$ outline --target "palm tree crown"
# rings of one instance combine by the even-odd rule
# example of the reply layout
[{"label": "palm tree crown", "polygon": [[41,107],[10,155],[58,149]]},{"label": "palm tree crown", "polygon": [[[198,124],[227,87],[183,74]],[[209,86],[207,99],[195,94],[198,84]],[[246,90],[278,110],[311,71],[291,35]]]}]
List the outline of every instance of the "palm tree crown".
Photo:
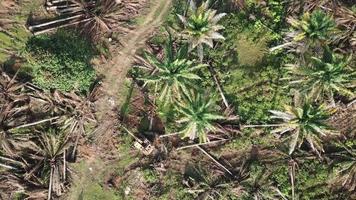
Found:
[{"label": "palm tree crown", "polygon": [[181,114],[181,118],[177,122],[183,125],[181,132],[184,138],[188,137],[192,140],[199,138],[199,142],[208,142],[207,132],[214,132],[219,131],[219,128],[214,124],[214,120],[225,119],[225,117],[214,113],[213,107],[214,101],[211,99],[207,100],[203,98],[201,94],[197,94],[192,94],[190,98],[185,98],[185,101],[181,101],[177,103],[177,111]]},{"label": "palm tree crown", "polygon": [[300,107],[285,106],[285,110],[284,112],[272,110],[270,111],[272,114],[271,118],[278,119],[283,121],[278,128],[272,131],[272,133],[278,133],[282,134],[287,132],[291,132],[291,138],[289,146],[289,154],[292,154],[296,147],[300,147],[305,140],[307,141],[312,149],[318,153],[323,150],[321,142],[321,136],[325,136],[333,133],[325,122],[333,112],[333,110],[327,108],[323,105],[315,106],[308,102],[306,102]]},{"label": "palm tree crown", "polygon": [[155,56],[150,54],[146,54],[146,58],[150,64],[156,68],[156,73],[147,76],[140,79],[145,81],[146,84],[154,84],[158,87],[160,94],[159,101],[163,102],[165,106],[169,103],[173,103],[177,99],[181,98],[182,94],[187,94],[188,90],[194,87],[193,81],[201,78],[194,72],[201,68],[206,67],[206,65],[202,64],[196,64],[192,61],[187,59],[186,60],[188,51],[186,46],[181,47],[175,55],[173,43],[170,39],[165,48],[165,56],[163,61],[159,61]]},{"label": "palm tree crown", "polygon": [[326,51],[325,52],[324,58],[320,59],[312,56],[311,66],[305,66],[299,67],[291,65],[287,68],[291,81],[291,85],[297,85],[300,90],[316,100],[327,96],[331,102],[334,102],[334,93],[335,93],[351,97],[355,96],[354,92],[350,89],[354,83],[356,72],[348,68],[348,62],[343,59],[338,58],[338,57],[330,52]]},{"label": "palm tree crown", "polygon": [[183,35],[190,44],[190,50],[194,49],[198,46],[198,54],[201,60],[203,56],[203,44],[205,44],[212,48],[213,46],[213,40],[222,40],[225,38],[217,31],[224,29],[223,25],[218,25],[219,20],[227,14],[225,13],[216,14],[216,10],[209,9],[209,1],[204,2],[201,6],[197,8],[193,0],[192,0],[190,4],[190,8],[191,14],[187,17],[180,15],[178,17],[185,27],[183,31]]},{"label": "palm tree crown", "polygon": [[326,41],[330,38],[330,33],[334,30],[335,26],[335,22],[333,20],[331,16],[329,16],[324,12],[320,10],[316,11],[312,13],[313,14],[307,13],[304,14],[301,20],[293,20],[295,19],[290,20],[291,25],[299,31],[299,33],[295,38],[296,41],[302,40],[306,38],[312,41]]}]

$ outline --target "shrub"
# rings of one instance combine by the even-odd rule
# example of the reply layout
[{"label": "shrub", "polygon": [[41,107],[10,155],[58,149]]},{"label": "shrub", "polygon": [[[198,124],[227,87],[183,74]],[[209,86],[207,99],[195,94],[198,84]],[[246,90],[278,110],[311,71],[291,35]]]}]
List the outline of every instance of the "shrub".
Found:
[{"label": "shrub", "polygon": [[94,49],[88,41],[82,38],[74,32],[63,31],[59,31],[52,35],[46,35],[36,36],[30,39],[27,44],[25,50],[25,56],[28,62],[27,66],[25,68],[33,78],[33,82],[43,89],[56,89],[67,92],[73,91],[85,93],[96,78],[95,72],[90,63],[90,62],[94,55]]}]

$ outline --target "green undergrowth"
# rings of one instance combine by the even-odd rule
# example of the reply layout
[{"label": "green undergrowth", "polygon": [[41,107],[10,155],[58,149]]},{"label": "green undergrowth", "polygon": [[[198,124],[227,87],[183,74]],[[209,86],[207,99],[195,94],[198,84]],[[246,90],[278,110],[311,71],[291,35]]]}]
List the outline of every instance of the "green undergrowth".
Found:
[{"label": "green undergrowth", "polygon": [[[13,53],[15,55],[24,48],[26,44],[28,39],[30,38],[31,34],[26,28],[26,22],[28,17],[30,13],[37,13],[37,12],[43,3],[41,0],[34,0],[32,1],[18,1],[19,6],[17,11],[13,13],[9,16],[1,16],[5,19],[7,18],[13,22],[12,24],[5,26],[6,32],[0,32],[0,63],[5,63]],[[4,9],[1,6],[0,6],[0,9]]]},{"label": "green undergrowth", "polygon": [[105,189],[99,184],[98,183],[94,183],[89,185],[79,194],[78,200],[116,200],[121,200],[121,198],[115,194],[115,192],[111,190]]},{"label": "green undergrowth", "polygon": [[126,80],[122,89],[121,88],[120,99],[118,100],[118,104],[121,105],[120,111],[120,115],[123,117],[125,117],[129,114],[132,109],[131,105],[132,97],[136,94],[134,93],[138,91],[135,91],[134,83],[135,84],[132,80],[128,79],[126,79]]},{"label": "green undergrowth", "polygon": [[240,15],[232,14],[221,20],[226,28],[225,31],[226,40],[213,49],[208,51],[208,56],[212,61],[213,65],[218,73],[229,101],[234,105],[236,112],[244,123],[263,123],[269,121],[268,110],[278,109],[281,105],[289,103],[290,99],[287,91],[281,84],[280,80],[283,74],[282,68],[287,58],[282,54],[271,54],[267,48],[280,37],[263,26],[256,28],[256,25],[246,25],[246,20]]},{"label": "green undergrowth", "polygon": [[138,157],[132,153],[132,137],[124,132],[120,138],[121,140],[120,146],[118,146],[118,152],[120,159],[113,161],[115,162],[108,163],[100,159],[94,161],[89,163],[84,160],[80,162],[73,165],[73,168],[78,178],[74,179],[73,185],[66,198],[76,200],[114,200],[131,199],[125,197],[124,192],[126,184],[124,180],[118,189],[108,187],[107,183],[103,182],[110,178],[116,176],[124,176],[124,169],[131,164],[138,161]]},{"label": "green undergrowth", "polygon": [[157,195],[152,199],[155,200],[168,200],[175,199],[184,200],[188,200],[193,199],[193,196],[187,192],[182,184],[182,174],[177,173],[172,171],[173,170],[168,170],[162,180],[162,184],[161,189]]},{"label": "green undergrowth", "polygon": [[[313,200],[314,199],[326,200],[331,198],[331,194],[327,184],[327,181],[330,175],[328,170],[328,166],[316,160],[306,160],[297,165],[296,171],[295,184],[295,192],[297,199]],[[273,171],[271,178],[273,180],[276,182],[277,186],[281,191],[284,195],[291,196],[292,192],[288,165],[284,164],[285,165],[275,165]]]},{"label": "green undergrowth", "polygon": [[104,173],[102,171],[107,170],[107,166],[104,166],[102,160],[96,160],[95,162],[89,163],[85,161],[78,162],[71,166],[75,172],[75,173],[78,178],[75,178],[71,188],[67,195],[67,199],[81,200],[90,198],[91,199],[96,198],[99,200],[103,200],[107,197],[115,197],[114,199],[118,199],[115,195],[114,191],[103,187]]},{"label": "green undergrowth", "polygon": [[31,75],[35,84],[44,89],[56,89],[67,92],[74,91],[82,93],[86,93],[94,82],[96,78],[96,74],[90,62],[96,53],[94,48],[90,43],[75,32],[71,31],[60,30],[54,34],[43,35],[32,37],[27,44],[23,54],[28,63],[21,70]]}]

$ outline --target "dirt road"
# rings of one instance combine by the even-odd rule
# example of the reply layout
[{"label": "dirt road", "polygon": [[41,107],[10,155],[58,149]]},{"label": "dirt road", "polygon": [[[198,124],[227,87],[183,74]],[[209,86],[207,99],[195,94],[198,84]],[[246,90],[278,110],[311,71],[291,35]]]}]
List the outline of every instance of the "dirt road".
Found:
[{"label": "dirt road", "polygon": [[131,32],[122,39],[123,45],[122,49],[116,57],[115,57],[102,68],[102,73],[105,77],[102,84],[103,88],[102,88],[105,94],[99,103],[98,108],[99,112],[103,114],[110,113],[110,111],[113,107],[118,106],[118,101],[123,90],[126,76],[133,63],[135,54],[140,48],[144,47],[145,43],[150,35],[162,24],[164,18],[167,14],[169,10],[171,4],[171,0],[156,0],[150,11],[144,18],[144,22]]},{"label": "dirt road", "polygon": [[[82,194],[86,198],[87,192],[91,192],[91,187],[95,185],[101,185],[104,177],[113,170],[122,157],[117,149],[114,148],[114,152],[105,152],[106,141],[111,140],[115,130],[115,121],[113,118],[117,113],[113,112],[113,109],[118,107],[118,101],[124,89],[125,80],[128,72],[132,65],[136,51],[143,47],[151,34],[161,25],[171,6],[171,0],[154,0],[147,15],[142,16],[145,20],[130,33],[122,38],[123,46],[117,55],[105,65],[100,67],[100,71],[104,78],[102,82],[102,90],[104,93],[103,97],[97,101],[97,110],[100,123],[99,124],[97,136],[103,139],[97,139],[92,146],[88,147],[87,151],[89,151],[88,156],[80,165],[82,167],[77,167],[77,171],[73,181],[73,185],[70,191],[64,199],[78,199]],[[110,153],[114,154],[110,160],[103,159],[101,155],[110,154]]]}]

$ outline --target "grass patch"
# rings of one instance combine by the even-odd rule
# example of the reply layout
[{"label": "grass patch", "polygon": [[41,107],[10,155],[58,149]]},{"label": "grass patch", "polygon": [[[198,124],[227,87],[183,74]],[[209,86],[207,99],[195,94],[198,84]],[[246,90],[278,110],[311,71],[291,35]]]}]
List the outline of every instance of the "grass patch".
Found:
[{"label": "grass patch", "polygon": [[94,47],[88,41],[84,39],[75,32],[61,30],[52,35],[43,35],[31,38],[27,44],[24,55],[28,62],[24,67],[22,71],[29,73],[33,78],[33,82],[43,89],[56,89],[67,92],[74,91],[82,93],[86,93],[95,80],[96,78],[96,74],[90,62],[95,55]]},{"label": "grass patch", "polygon": [[[15,23],[5,30],[10,34],[7,35],[1,32],[0,33],[0,43],[1,49],[6,49],[7,51],[0,51],[0,63],[4,62],[12,55],[9,55],[8,51],[10,52],[17,53],[25,46],[27,41],[31,36],[30,32],[26,30],[25,26],[28,16],[32,13],[36,14],[42,8],[43,0],[34,0],[32,1],[20,1],[18,11],[13,15],[5,16],[1,16],[5,19],[7,18],[11,20],[15,21]],[[7,9],[5,8],[0,8],[1,9]]]},{"label": "grass patch", "polygon": [[83,189],[77,199],[80,200],[119,200],[123,199],[121,198],[115,194],[115,192],[111,190],[105,189],[100,185],[99,184],[94,182]]}]

